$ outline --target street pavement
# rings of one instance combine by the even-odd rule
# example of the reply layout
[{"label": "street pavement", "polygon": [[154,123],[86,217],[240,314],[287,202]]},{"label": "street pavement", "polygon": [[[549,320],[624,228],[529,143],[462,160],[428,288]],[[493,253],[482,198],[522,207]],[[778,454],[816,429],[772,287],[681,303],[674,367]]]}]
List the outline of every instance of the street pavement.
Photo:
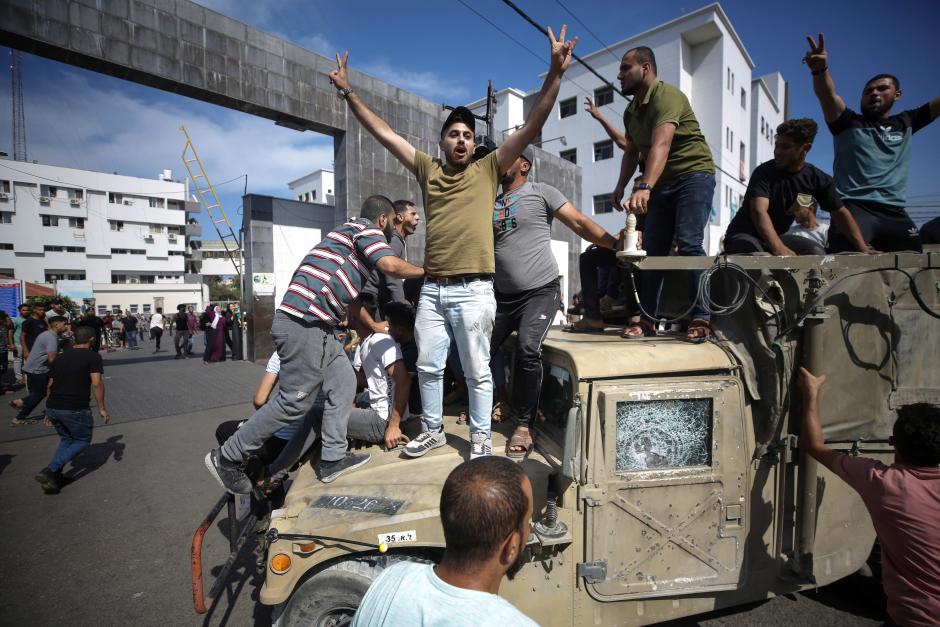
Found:
[{"label": "street pavement", "polygon": [[[249,551],[239,563],[227,594],[205,618],[193,612],[189,552],[193,532],[222,493],[205,469],[202,458],[214,444],[214,430],[221,421],[245,418],[253,411],[249,401],[264,368],[245,361],[204,365],[199,358],[174,361],[171,347],[156,355],[146,342],[141,350],[105,354],[106,402],[113,421],[103,427],[97,415],[93,442],[65,473],[74,480],[57,495],[44,495],[33,477],[49,460],[59,438],[42,424],[14,427],[8,422],[15,412],[4,402],[0,408],[0,607],[0,625],[69,625],[74,627],[112,625],[270,625],[270,610],[256,602],[260,582]],[[780,597],[767,602],[670,624],[674,625],[732,626],[759,625],[879,625],[884,619],[869,581],[853,577],[815,592]],[[229,549],[218,523],[207,533],[204,551],[207,581],[214,565],[223,564]],[[19,392],[3,397],[7,400],[24,396]]]}]

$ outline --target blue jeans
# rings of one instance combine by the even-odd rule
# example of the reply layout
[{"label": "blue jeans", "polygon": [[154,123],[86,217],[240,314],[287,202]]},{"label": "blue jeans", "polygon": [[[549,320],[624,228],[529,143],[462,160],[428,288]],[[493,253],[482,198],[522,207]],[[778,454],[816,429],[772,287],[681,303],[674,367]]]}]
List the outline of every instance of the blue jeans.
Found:
[{"label": "blue jeans", "polygon": [[[710,214],[715,184],[715,175],[705,172],[696,172],[682,177],[670,187],[653,190],[650,196],[643,235],[644,247],[650,256],[668,256],[675,240],[678,256],[706,256],[703,244],[704,234]],[[640,288],[640,298],[643,310],[651,316],[659,316],[658,311],[663,275],[662,271],[644,271]],[[693,318],[708,320],[710,315],[697,302],[692,312]],[[696,287],[702,271],[689,271]]]},{"label": "blue jeans", "polygon": [[137,330],[127,330],[126,333],[126,343],[128,348],[133,348],[138,346],[137,338],[138,334]]},{"label": "blue jeans", "polygon": [[53,424],[60,438],[60,443],[47,467],[52,472],[60,472],[64,466],[88,446],[92,438],[93,420],[90,408],[78,410],[54,409],[46,407],[45,414]]},{"label": "blue jeans", "polygon": [[443,375],[452,339],[456,343],[468,390],[471,433],[481,432],[490,433],[490,417],[492,409],[493,380],[489,365],[490,341],[495,318],[496,304],[492,279],[478,279],[457,280],[445,286],[428,279],[421,289],[415,323],[415,337],[419,353],[417,365],[423,408],[423,420],[430,430],[440,429],[443,423]]}]

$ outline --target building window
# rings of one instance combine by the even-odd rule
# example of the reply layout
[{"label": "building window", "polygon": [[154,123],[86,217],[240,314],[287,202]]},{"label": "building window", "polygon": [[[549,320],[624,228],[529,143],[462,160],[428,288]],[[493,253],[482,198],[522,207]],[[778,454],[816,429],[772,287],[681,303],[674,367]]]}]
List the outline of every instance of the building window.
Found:
[{"label": "building window", "polygon": [[559,112],[560,118],[564,118],[574,116],[577,111],[577,107],[576,98],[570,98],[559,102]]},{"label": "building window", "polygon": [[315,202],[317,195],[317,191],[315,188],[312,192],[312,198]]},{"label": "building window", "polygon": [[130,307],[130,311],[133,315],[134,314],[138,313],[138,305],[136,304],[131,304]]},{"label": "building window", "polygon": [[115,221],[111,220],[109,223],[111,231],[124,231],[124,221]]},{"label": "building window", "polygon": [[141,275],[140,278],[140,283],[145,284],[154,284],[155,282],[155,276],[153,275]]},{"label": "building window", "polygon": [[297,201],[302,202],[303,202],[303,195],[298,195],[297,197]]},{"label": "building window", "polygon": [[164,226],[157,224],[151,224],[149,228],[150,234],[163,234],[164,230]]},{"label": "building window", "polygon": [[108,192],[108,202],[114,204],[121,204],[123,200],[123,195],[119,193]]},{"label": "building window", "polygon": [[143,312],[144,314],[148,314],[151,313],[151,305],[149,304],[144,304],[143,307]]},{"label": "building window", "polygon": [[14,247],[12,243],[0,243],[0,250],[14,250]]},{"label": "building window", "polygon": [[107,306],[103,305],[97,305],[97,315],[100,316],[104,316],[106,315],[108,311]]},{"label": "building window", "polygon": [[164,199],[160,198],[148,197],[149,207],[154,208],[164,208]]},{"label": "building window", "polygon": [[612,194],[605,194],[601,195],[597,195],[593,197],[593,210],[595,215],[600,214],[611,213],[613,210],[613,205]]},{"label": "building window", "polygon": [[0,180],[0,192],[8,194],[10,193],[11,189],[9,180]]},{"label": "building window", "polygon": [[599,107],[605,105],[613,103],[613,90],[609,87],[604,87],[594,90],[594,100],[595,106]]},{"label": "building window", "polygon": [[66,248],[66,252],[80,253],[84,253],[86,251],[86,247],[76,246],[67,246]]},{"label": "building window", "polygon": [[747,108],[746,97],[746,92],[744,88],[742,87],[740,91],[741,106],[743,110]]},{"label": "building window", "polygon": [[0,223],[4,223],[7,224],[12,223],[12,219],[13,213],[11,212],[0,212]]},{"label": "building window", "polygon": [[327,194],[333,194],[332,189],[328,189],[327,192]]},{"label": "building window", "polygon": [[613,158],[613,144],[612,140],[607,140],[605,141],[594,143],[594,162]]},{"label": "building window", "polygon": [[41,216],[42,222],[42,226],[47,227],[57,227],[59,222],[58,216],[54,216],[42,214]]},{"label": "building window", "polygon": [[577,149],[571,149],[569,150],[562,151],[559,153],[559,157],[574,164],[577,164]]},{"label": "building window", "polygon": [[122,311],[120,305],[112,305],[111,308],[113,314],[121,315]]},{"label": "building window", "polygon": [[731,90],[731,72],[730,67],[726,67],[726,87],[730,92]]},{"label": "building window", "polygon": [[45,271],[45,282],[49,283],[64,280],[85,280],[86,276],[84,271],[72,270],[74,271],[59,271],[53,272]]},{"label": "building window", "polygon": [[70,228],[79,229],[85,229],[85,218],[69,218],[68,223]]},{"label": "building window", "polygon": [[128,282],[126,274],[113,274],[112,272],[111,278],[111,282],[117,284],[125,284]]}]

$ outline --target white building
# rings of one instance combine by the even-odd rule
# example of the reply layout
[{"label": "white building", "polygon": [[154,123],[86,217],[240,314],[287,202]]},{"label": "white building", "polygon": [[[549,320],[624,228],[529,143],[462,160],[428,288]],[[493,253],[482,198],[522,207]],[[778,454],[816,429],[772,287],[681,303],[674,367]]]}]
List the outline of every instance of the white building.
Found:
[{"label": "white building", "polygon": [[[705,239],[706,251],[718,253],[720,239],[741,202],[754,159],[753,123],[762,118],[774,128],[786,113],[786,84],[778,72],[752,82],[753,61],[720,5],[715,3],[602,49],[581,57],[619,90],[616,79],[622,54],[633,47],[648,46],[655,52],[659,79],[681,88],[688,98],[712,152],[716,167],[716,185],[711,217]],[[617,181],[623,152],[608,138],[601,126],[584,109],[584,98],[590,95],[603,115],[617,127],[623,129],[623,112],[629,102],[603,83],[581,64],[574,63],[562,82],[555,108],[542,129],[541,148],[582,166],[582,197],[576,201],[582,211],[591,215],[608,231],[614,232],[624,226],[624,214],[612,210],[611,195]],[[496,130],[511,129],[523,123],[524,117],[513,117],[522,108],[527,112],[536,96],[535,92],[523,96],[517,89],[507,89],[497,93]],[[470,105],[477,114],[485,110],[485,99]],[[758,148],[758,155],[765,155],[762,143]],[[506,122],[501,121],[505,111],[510,113]],[[754,89],[761,91],[755,101]]]},{"label": "white building", "polygon": [[751,83],[751,94],[752,110],[750,144],[752,148],[750,154],[751,158],[749,166],[751,172],[759,165],[773,158],[774,139],[777,126],[787,119],[787,112],[785,108],[787,101],[787,85],[778,71],[771,74],[753,79]]},{"label": "white building", "polygon": [[[203,276],[230,276],[236,274],[234,265],[221,240],[202,240],[197,242],[198,248],[194,250],[194,256],[198,256],[201,260],[199,273]],[[240,273],[243,266],[243,257],[239,249],[236,259]]]},{"label": "white building", "polygon": [[199,211],[198,205],[187,202],[187,183],[169,180],[171,174],[165,170],[158,179],[148,179],[0,159],[0,274],[38,283],[53,283],[59,280],[92,281],[96,290],[110,284],[137,285],[133,290],[150,293],[149,297],[140,296],[138,303],[112,303],[150,308],[163,297],[163,292],[181,288],[141,287],[149,284],[165,286],[184,284],[188,237],[198,232],[198,224],[187,225],[188,214]]},{"label": "white building", "polygon": [[291,193],[291,197],[301,202],[313,202],[330,205],[335,205],[334,182],[334,174],[332,170],[321,169],[288,183]]}]

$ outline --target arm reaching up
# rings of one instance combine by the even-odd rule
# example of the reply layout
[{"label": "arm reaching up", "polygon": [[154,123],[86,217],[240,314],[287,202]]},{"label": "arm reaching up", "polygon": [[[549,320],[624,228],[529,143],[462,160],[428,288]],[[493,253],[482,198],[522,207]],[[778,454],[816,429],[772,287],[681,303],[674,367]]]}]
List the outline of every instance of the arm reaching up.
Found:
[{"label": "arm reaching up", "polygon": [[388,150],[414,175],[415,169],[415,148],[399,135],[381,118],[369,109],[350,86],[347,69],[349,56],[347,51],[342,58],[336,53],[337,69],[330,72],[330,81],[339,90],[341,97],[345,99],[350,109],[360,124]]},{"label": "arm reaching up", "polygon": [[603,128],[612,141],[622,150],[626,150],[627,146],[627,141],[625,135],[621,132],[600,113],[592,99],[589,97],[585,97],[585,109]]},{"label": "arm reaching up", "polygon": [[496,153],[500,172],[504,174],[521,154],[524,148],[530,144],[539,133],[554,105],[559,89],[562,76],[569,66],[574,48],[579,39],[565,41],[566,25],[562,25],[557,41],[550,26],[546,29],[551,48],[551,61],[549,71],[544,81],[537,100],[531,110],[528,118],[523,126],[511,135],[497,148]]},{"label": "arm reaching up", "polygon": [[843,100],[837,95],[833,79],[828,69],[829,67],[828,53],[825,48],[824,33],[819,33],[818,45],[810,35],[806,38],[810,48],[804,57],[803,61],[810,69],[813,76],[813,89],[821,105],[825,121],[829,123],[835,122],[846,108]]}]

